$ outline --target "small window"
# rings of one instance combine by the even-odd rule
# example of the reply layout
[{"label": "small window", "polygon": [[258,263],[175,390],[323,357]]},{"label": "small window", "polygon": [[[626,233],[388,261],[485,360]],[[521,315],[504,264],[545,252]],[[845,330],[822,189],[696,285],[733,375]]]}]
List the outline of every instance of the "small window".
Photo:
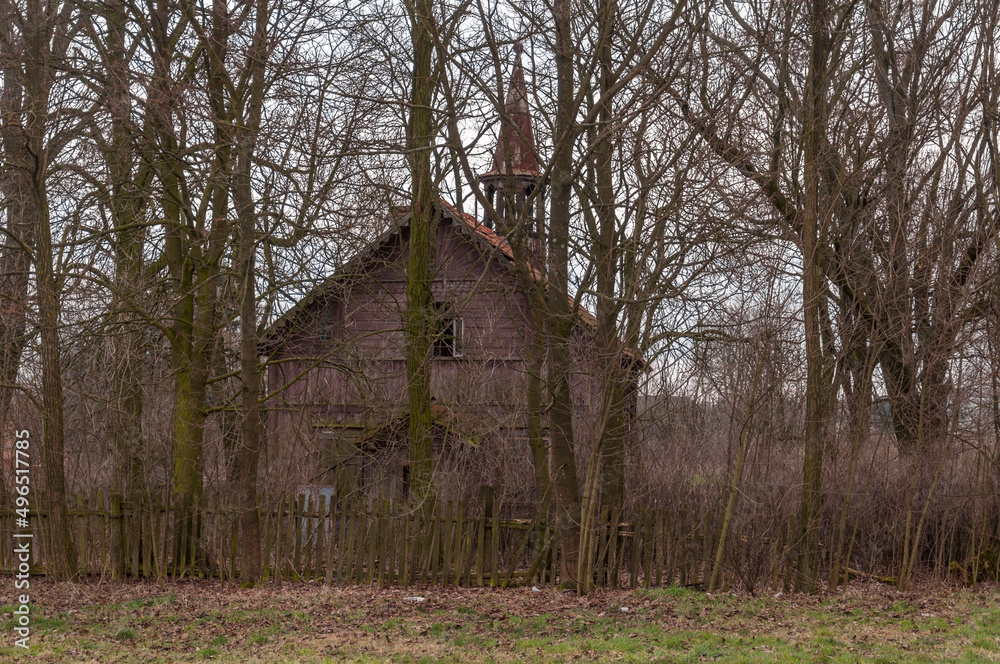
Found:
[{"label": "small window", "polygon": [[450,306],[445,303],[435,303],[436,323],[436,328],[433,346],[433,353],[435,357],[462,357],[462,344],[464,333],[464,320],[460,317],[456,317],[451,314]]},{"label": "small window", "polygon": [[327,309],[325,309],[319,313],[318,328],[318,336],[321,341],[329,341],[333,340],[335,323],[333,313]]}]

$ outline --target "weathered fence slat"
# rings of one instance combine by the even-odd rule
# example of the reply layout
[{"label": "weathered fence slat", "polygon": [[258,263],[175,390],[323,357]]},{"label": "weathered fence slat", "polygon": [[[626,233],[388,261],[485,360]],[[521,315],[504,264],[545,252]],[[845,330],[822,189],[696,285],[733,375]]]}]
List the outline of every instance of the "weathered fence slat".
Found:
[{"label": "weathered fence slat", "polygon": [[76,498],[77,507],[81,514],[75,518],[78,541],[78,547],[81,564],[80,569],[89,572],[93,570],[89,555],[87,533],[87,528],[89,516],[89,511],[86,506],[82,493],[78,492]]},{"label": "weathered fence slat", "polygon": [[129,546],[131,561],[131,574],[133,578],[137,578],[139,574],[140,555],[141,549],[142,521],[143,504],[136,502],[132,504],[131,526],[127,531],[129,538]]},{"label": "weathered fence slat", "polygon": [[464,517],[464,511],[465,507],[461,500],[456,505],[456,518],[455,529],[453,539],[453,545],[455,560],[454,573],[451,584],[456,587],[460,585],[463,573],[464,549],[464,539],[463,535]]},{"label": "weathered fence slat", "polygon": [[651,508],[646,511],[646,516],[643,530],[644,544],[642,565],[643,567],[643,588],[648,588],[655,587],[655,568],[656,549],[658,545],[656,537],[656,512],[655,508]]},{"label": "weathered fence slat", "polygon": [[408,588],[410,580],[411,560],[412,555],[411,532],[411,523],[413,516],[411,512],[404,505],[403,516],[403,529],[401,559],[401,567],[402,583],[404,588]]},{"label": "weathered fence slat", "polygon": [[[513,518],[484,486],[477,501],[432,500],[414,505],[357,493],[344,497],[315,492],[292,495],[261,495],[258,511],[261,527],[262,574],[264,578],[393,586],[421,583],[437,586],[507,587],[522,584],[553,584],[560,579],[561,536],[547,512],[534,512],[531,519]],[[91,494],[77,493],[70,498],[69,516],[81,573],[149,578],[210,576],[228,580],[239,579],[240,507],[228,496],[210,495],[197,499],[163,493],[145,494],[124,499],[117,494],[98,491]],[[662,587],[676,583],[704,587],[711,573],[719,531],[718,516],[652,505],[628,511],[627,519],[605,506],[597,505],[590,552],[593,584],[603,587]],[[796,516],[757,517],[732,539],[734,548],[750,536],[760,538],[760,588],[791,590],[796,582],[794,553],[798,533]],[[927,553],[938,568],[953,560],[968,562],[974,549],[997,537],[995,532],[979,533],[974,543],[957,525]],[[38,543],[32,563],[43,572],[49,544],[47,515],[43,506],[32,509],[33,527]],[[13,512],[0,506],[0,541],[9,541],[15,527]],[[0,571],[8,571],[17,561],[0,551]],[[883,559],[860,562],[870,567],[892,564],[891,551]],[[722,577],[722,589],[741,581],[730,572]]]},{"label": "weathered fence slat", "polygon": [[447,585],[447,581],[450,577],[452,546],[452,538],[454,534],[454,506],[452,501],[447,501],[444,513],[444,521],[442,531],[442,551],[440,575],[439,579],[442,586]]},{"label": "weathered fence slat", "polygon": [[355,563],[354,580],[355,584],[362,584],[364,576],[365,556],[366,548],[365,548],[369,527],[367,508],[360,500],[356,505],[357,511],[355,521],[355,525],[356,531],[354,541],[356,547],[353,554],[353,558]]},{"label": "weathered fence slat", "polygon": [[466,524],[465,531],[465,542],[464,546],[465,550],[464,561],[464,571],[460,582],[466,586],[472,586],[472,575],[474,548],[474,544],[477,531],[471,521]]}]

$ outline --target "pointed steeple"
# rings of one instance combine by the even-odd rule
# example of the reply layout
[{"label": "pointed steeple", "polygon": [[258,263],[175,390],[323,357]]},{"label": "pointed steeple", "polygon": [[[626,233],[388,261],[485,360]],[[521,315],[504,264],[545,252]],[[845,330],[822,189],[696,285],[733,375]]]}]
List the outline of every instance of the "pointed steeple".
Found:
[{"label": "pointed steeple", "polygon": [[538,175],[538,165],[535,155],[535,146],[525,80],[521,60],[522,46],[519,41],[515,46],[516,59],[509,83],[505,104],[505,117],[501,121],[500,135],[494,155],[492,173],[501,173],[505,175]]},{"label": "pointed steeple", "polygon": [[[522,45],[518,43],[514,46],[515,60],[509,83],[491,170],[478,176],[484,187],[487,198],[498,214],[497,231],[507,236],[519,227],[528,248],[534,259],[539,261],[543,259],[542,235],[544,219],[544,199],[546,180],[541,175],[535,153],[535,144],[525,78],[521,61]],[[488,216],[483,222],[489,227],[493,228],[493,219]]]}]

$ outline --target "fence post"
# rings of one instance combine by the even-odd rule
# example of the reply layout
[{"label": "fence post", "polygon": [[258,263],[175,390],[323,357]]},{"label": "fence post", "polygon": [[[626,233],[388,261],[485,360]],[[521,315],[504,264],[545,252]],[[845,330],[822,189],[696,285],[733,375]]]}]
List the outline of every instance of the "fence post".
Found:
[{"label": "fence post", "polygon": [[114,493],[111,497],[111,556],[112,578],[117,580],[123,578],[125,567],[125,546],[122,509],[122,498],[120,494]]},{"label": "fence post", "polygon": [[487,528],[492,525],[493,509],[493,490],[492,486],[485,485],[480,487],[480,501],[483,511],[480,526],[479,544],[477,574],[477,585],[482,586],[484,582],[484,575],[485,567],[490,559],[486,552],[492,549],[492,534],[487,538]]},{"label": "fence post", "polygon": [[131,524],[128,530],[128,538],[129,542],[128,551],[131,558],[131,575],[135,578],[140,577],[140,559],[142,544],[143,525],[142,516],[144,506],[141,500],[136,497],[133,497],[131,520]]},{"label": "fence post", "polygon": [[90,560],[87,542],[89,526],[89,511],[84,503],[84,498],[81,492],[76,493],[76,504],[79,515],[76,521],[78,550],[81,562],[79,568],[82,575],[90,571]]},{"label": "fence post", "polygon": [[786,525],[786,534],[784,552],[783,558],[785,566],[783,582],[783,590],[786,594],[791,591],[793,579],[795,575],[795,560],[794,556],[796,527],[797,525],[795,514],[791,514],[788,518]]}]

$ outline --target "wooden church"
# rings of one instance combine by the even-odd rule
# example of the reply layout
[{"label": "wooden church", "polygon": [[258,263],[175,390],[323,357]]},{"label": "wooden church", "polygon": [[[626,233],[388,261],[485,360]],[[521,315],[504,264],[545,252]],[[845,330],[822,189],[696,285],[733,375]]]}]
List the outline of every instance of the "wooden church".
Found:
[{"label": "wooden church", "polygon": [[[408,427],[404,321],[409,224],[408,210],[396,209],[391,229],[347,262],[276,321],[267,332],[262,348],[267,358],[268,464],[265,476],[286,483],[273,489],[313,488],[331,496],[404,497],[409,487],[407,435]],[[502,222],[495,229],[441,200],[432,287],[436,312],[430,377],[435,434],[434,485],[443,498],[467,498],[483,484],[491,484],[503,504],[528,507],[534,500],[534,476],[527,436],[527,350],[531,341],[527,296],[514,269],[514,256]],[[479,176],[486,194],[508,220],[523,212],[531,220],[524,243],[531,261],[540,267],[544,259],[544,182],[537,162],[523,70],[518,58],[511,76],[492,169]],[[595,318],[580,308],[571,392],[576,406],[575,436],[585,450],[602,400],[593,349]],[[533,279],[542,280],[542,270],[532,269]]]}]

